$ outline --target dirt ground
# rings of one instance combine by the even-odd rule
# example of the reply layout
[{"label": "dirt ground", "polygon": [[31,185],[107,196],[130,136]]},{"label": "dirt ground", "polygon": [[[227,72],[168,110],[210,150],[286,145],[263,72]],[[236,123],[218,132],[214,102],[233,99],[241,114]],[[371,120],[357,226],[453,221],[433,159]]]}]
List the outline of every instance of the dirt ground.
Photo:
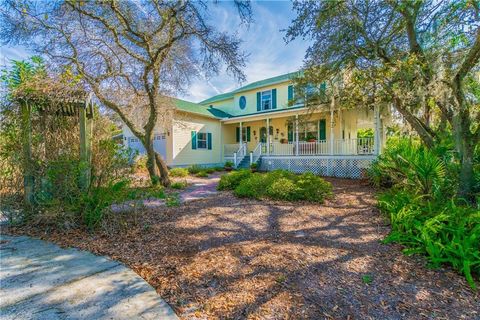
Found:
[{"label": "dirt ground", "polygon": [[137,226],[130,226],[122,232],[98,232],[94,234],[79,230],[65,232],[13,229],[2,232],[25,233],[67,246],[73,246],[117,259],[128,265],[150,283],[164,299],[168,301],[182,319],[480,319],[480,294],[471,290],[462,276],[449,269],[430,270],[422,257],[408,257],[403,255],[399,245],[385,245],[380,242],[389,231],[388,225],[374,206],[374,191],[360,181],[327,179],[333,183],[335,198],[322,205],[318,205],[237,199],[230,192],[221,192],[208,199],[193,201],[176,208],[159,208],[143,212]]}]

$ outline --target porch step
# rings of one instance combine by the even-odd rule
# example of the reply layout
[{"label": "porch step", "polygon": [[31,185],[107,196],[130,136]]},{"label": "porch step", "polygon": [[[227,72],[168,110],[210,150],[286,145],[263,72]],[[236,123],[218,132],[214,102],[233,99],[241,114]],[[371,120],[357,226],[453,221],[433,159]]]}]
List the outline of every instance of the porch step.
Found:
[{"label": "porch step", "polygon": [[249,168],[250,166],[250,158],[249,156],[245,156],[242,160],[238,165],[237,168],[246,169],[244,168]]}]

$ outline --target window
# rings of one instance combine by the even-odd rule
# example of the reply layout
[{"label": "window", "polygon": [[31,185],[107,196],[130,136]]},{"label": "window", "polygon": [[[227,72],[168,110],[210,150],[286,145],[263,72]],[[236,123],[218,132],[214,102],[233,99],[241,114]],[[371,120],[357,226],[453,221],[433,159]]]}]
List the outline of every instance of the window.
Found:
[{"label": "window", "polygon": [[131,137],[133,138],[130,138],[130,142],[132,143],[136,143],[140,141],[139,140],[138,138]]},{"label": "window", "polygon": [[272,107],[272,94],[271,90],[269,90],[261,92],[261,109],[264,110],[270,110]]},{"label": "window", "polygon": [[207,133],[203,133],[199,132],[197,134],[197,148],[200,149],[207,149]]},{"label": "window", "polygon": [[306,141],[311,140],[313,139],[318,140],[318,124],[315,120],[315,122],[309,122],[305,123],[303,127],[299,128],[299,140],[302,141]]},{"label": "window", "polygon": [[154,140],[163,140],[165,139],[165,135],[163,132],[162,134],[158,134],[154,136]]},{"label": "window", "polygon": [[241,110],[245,109],[246,105],[246,100],[245,96],[241,96],[239,100],[239,106]]}]

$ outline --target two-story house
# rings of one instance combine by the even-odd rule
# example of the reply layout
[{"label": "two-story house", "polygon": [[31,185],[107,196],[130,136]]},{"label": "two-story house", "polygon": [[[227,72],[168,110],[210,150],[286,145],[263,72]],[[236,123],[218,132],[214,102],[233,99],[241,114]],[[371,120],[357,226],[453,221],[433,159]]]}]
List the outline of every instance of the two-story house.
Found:
[{"label": "two-story house", "polygon": [[[262,170],[285,169],[296,172],[311,171],[320,175],[358,178],[381,151],[384,140],[384,124],[389,120],[389,114],[381,114],[377,108],[336,109],[330,104],[312,110],[305,107],[295,94],[291,79],[297,74],[291,73],[248,84],[231,92],[214,96],[199,103],[195,103],[174,99],[176,107],[172,120],[156,130],[154,147],[164,158],[169,166],[189,166],[194,164],[206,166],[222,165],[227,161],[233,162],[235,167],[246,167],[252,163],[258,163]],[[124,128],[125,145],[143,152],[140,141]],[[372,137],[358,137],[358,131],[372,128],[374,133]]]}]

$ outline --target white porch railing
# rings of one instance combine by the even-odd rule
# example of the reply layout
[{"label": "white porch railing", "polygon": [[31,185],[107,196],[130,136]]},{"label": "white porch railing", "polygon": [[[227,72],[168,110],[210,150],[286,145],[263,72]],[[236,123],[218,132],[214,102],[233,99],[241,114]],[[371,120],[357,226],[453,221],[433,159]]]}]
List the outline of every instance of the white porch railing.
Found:
[{"label": "white porch railing", "polygon": [[262,154],[262,143],[258,143],[254,150],[251,152],[250,153],[250,164],[256,163],[258,161]]},{"label": "white porch railing", "polygon": [[243,144],[228,144],[224,145],[224,160],[233,162],[235,168],[237,167],[239,163],[243,160],[246,155],[247,151],[247,147],[246,143],[241,143]]},{"label": "white porch railing", "polygon": [[[298,141],[298,149],[296,142],[281,143],[277,142],[272,142],[270,145],[270,155],[277,156],[293,156],[297,155],[301,156],[310,155],[369,155],[374,154],[374,145],[373,138],[360,138],[356,139],[345,139],[333,140],[333,146],[329,140],[324,140],[313,142]],[[267,153],[267,144],[262,142],[262,147],[260,148],[263,153]]]}]

